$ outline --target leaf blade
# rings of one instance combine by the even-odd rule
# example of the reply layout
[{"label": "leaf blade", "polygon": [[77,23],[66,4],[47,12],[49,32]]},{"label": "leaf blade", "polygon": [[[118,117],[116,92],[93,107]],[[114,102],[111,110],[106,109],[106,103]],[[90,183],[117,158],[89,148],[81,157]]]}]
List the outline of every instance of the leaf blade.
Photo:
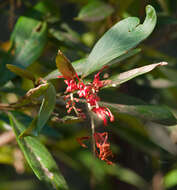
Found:
[{"label": "leaf blade", "polygon": [[25,130],[25,126],[17,120],[15,118],[12,113],[9,113],[9,119],[15,133],[17,141],[28,163],[34,172],[37,177],[41,180],[43,180],[48,183],[51,183],[55,188],[56,189],[68,190],[68,188],[65,180],[63,176],[61,175],[59,170],[54,160],[51,155],[42,143],[35,137],[27,136],[29,137],[20,138],[19,140],[18,136],[19,136],[21,132]]},{"label": "leaf blade", "polygon": [[86,76],[95,71],[100,69],[109,62],[114,59],[125,54],[131,49],[138,45],[139,43],[150,35],[154,28],[156,23],[156,14],[154,9],[152,6],[148,5],[146,8],[146,16],[145,20],[143,24],[139,24],[139,19],[135,17],[130,17],[121,21],[116,24],[103,35],[102,37],[96,44],[92,50],[87,60],[86,67],[84,74],[84,76]]},{"label": "leaf blade", "polygon": [[72,79],[76,76],[76,72],[74,68],[69,60],[70,59],[66,59],[68,58],[59,50],[56,57],[56,65],[58,69],[62,74],[62,76],[66,79]]},{"label": "leaf blade", "polygon": [[107,85],[107,87],[116,87],[116,86],[128,81],[129,80],[130,80],[138,76],[146,73],[151,71],[157,67],[160,66],[164,66],[168,64],[167,62],[159,62],[161,63],[152,64],[137,68],[121,73],[117,76],[117,75],[111,77],[110,80],[111,80],[110,84]]},{"label": "leaf blade", "polygon": [[109,5],[101,1],[95,0],[97,1],[93,1],[89,3],[81,9],[81,10],[78,15],[75,19],[81,21],[92,22],[99,21],[105,18],[111,14],[112,14],[113,10],[113,8]]},{"label": "leaf blade", "polygon": [[156,122],[160,124],[167,125],[173,125],[177,124],[177,120],[169,110],[165,106],[147,105],[126,105],[109,103],[105,102],[101,102],[101,104],[106,106],[106,105],[111,109],[116,112],[131,115],[137,117],[146,121],[151,121]]},{"label": "leaf blade", "polygon": [[15,77],[15,75],[10,72],[5,66],[6,64],[10,64],[15,65],[23,69],[27,67],[37,60],[41,54],[46,43],[47,37],[47,24],[44,22],[39,21],[28,17],[22,16],[18,19],[18,20],[12,33],[11,38],[12,44],[13,44],[15,48],[15,52],[13,56],[9,53],[9,56],[4,58],[1,64],[0,65],[0,71],[2,71],[1,79],[0,84],[2,85],[4,84]]},{"label": "leaf blade", "polygon": [[34,83],[35,81],[35,76],[30,72],[24,69],[23,69],[11,64],[6,64],[6,67],[12,72],[24,78],[26,78],[33,81]]},{"label": "leaf blade", "polygon": [[56,94],[55,87],[50,83],[47,90],[46,89],[45,96],[41,105],[39,112],[37,121],[37,125],[34,132],[37,136],[38,134],[46,123],[47,122],[55,107],[56,99]]}]

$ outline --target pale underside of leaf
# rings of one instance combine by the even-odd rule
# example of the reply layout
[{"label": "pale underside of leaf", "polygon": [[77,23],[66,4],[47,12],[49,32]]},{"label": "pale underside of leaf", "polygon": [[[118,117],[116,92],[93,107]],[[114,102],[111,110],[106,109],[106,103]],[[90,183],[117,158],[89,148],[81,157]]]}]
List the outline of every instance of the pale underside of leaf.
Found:
[{"label": "pale underside of leaf", "polygon": [[128,81],[129,80],[138,76],[146,73],[151,71],[157,67],[160,66],[164,66],[168,64],[167,62],[162,62],[158,63],[152,64],[137,68],[127,71],[111,77],[110,80],[112,81],[106,86],[109,87],[115,87],[123,83]]}]

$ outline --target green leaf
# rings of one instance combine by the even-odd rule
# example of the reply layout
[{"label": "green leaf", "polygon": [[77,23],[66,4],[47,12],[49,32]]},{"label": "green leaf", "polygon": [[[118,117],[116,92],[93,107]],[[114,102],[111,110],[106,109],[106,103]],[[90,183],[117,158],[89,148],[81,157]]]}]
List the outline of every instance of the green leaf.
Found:
[{"label": "green leaf", "polygon": [[39,179],[49,183],[52,184],[53,187],[58,190],[68,190],[68,188],[66,182],[64,178],[61,174],[54,160],[51,155],[42,143],[35,137],[27,136],[29,137],[20,138],[19,140],[18,136],[22,133],[21,132],[25,130],[25,126],[17,120],[16,119],[12,114],[13,113],[9,113],[9,115],[10,121],[16,136],[17,141],[28,163],[34,172],[35,174]]},{"label": "green leaf", "polygon": [[35,88],[30,89],[25,95],[25,96],[21,98],[18,102],[13,105],[15,107],[17,107],[25,105],[29,103],[31,103],[31,101],[36,99],[38,98],[45,93],[49,85],[49,83],[45,83],[43,84],[42,84],[38,86]]},{"label": "green leaf", "polygon": [[[42,129],[44,127],[50,116],[55,107],[56,99],[56,92],[54,86],[50,83],[45,83],[47,84],[42,84],[39,86],[35,88],[30,90],[27,94],[32,95],[28,97],[30,98],[24,99],[24,101],[20,104],[25,103],[30,100],[31,97],[37,97],[43,93],[44,97],[39,111],[38,116],[34,118],[26,130],[22,132],[19,136],[20,138],[29,135],[33,135],[37,136]],[[19,105],[18,103],[17,106]],[[27,95],[26,96],[27,98]]]},{"label": "green leaf", "polygon": [[11,40],[15,48],[15,52],[14,56],[9,56],[8,58],[6,57],[0,66],[0,71],[2,71],[0,84],[4,84],[15,76],[6,68],[5,69],[5,64],[10,64],[15,65],[22,68],[26,68],[27,67],[37,60],[41,54],[44,47],[46,43],[47,35],[47,24],[44,22],[39,21],[28,17],[21,16],[18,20],[16,24],[13,32],[11,36]]},{"label": "green leaf", "polygon": [[115,87],[123,83],[128,81],[129,80],[138,76],[146,73],[149,72],[158,66],[163,66],[168,64],[165,62],[161,62],[159,63],[153,64],[137,68],[131,70],[118,74],[118,77],[117,75],[113,76],[110,78],[111,82],[106,86],[108,87]]},{"label": "green leaf", "polygon": [[107,106],[114,111],[120,113],[122,113],[138,117],[146,121],[151,121],[156,122],[160,124],[167,125],[173,125],[177,124],[177,120],[173,115],[165,106],[147,105],[130,105],[114,104],[105,102],[101,102],[102,105]]},{"label": "green leaf", "polygon": [[22,138],[28,136],[29,136],[32,135],[30,136],[36,135],[35,132],[35,131],[37,124],[37,117],[35,117],[30,124],[18,137],[18,138]]},{"label": "green leaf", "polygon": [[12,72],[22,77],[22,78],[26,78],[33,81],[34,83],[35,81],[35,76],[30,72],[24,69],[22,69],[14,65],[10,64],[6,64],[6,67]]},{"label": "green leaf", "polygon": [[173,169],[175,170],[172,170],[169,172],[167,174],[164,178],[164,184],[166,188],[170,188],[177,185],[177,169]]},{"label": "green leaf", "polygon": [[11,39],[14,44],[15,48],[15,54],[14,59],[12,64],[16,64],[25,67],[29,66],[32,63],[40,56],[46,42],[47,36],[47,25],[45,22],[41,22],[37,20],[27,17],[21,16],[18,20],[15,26],[14,30],[12,34]]},{"label": "green leaf", "polygon": [[108,63],[109,66],[110,64],[110,66],[122,61],[140,52],[142,50],[140,48],[136,48],[136,49],[129,50],[126,54],[124,54],[121,56],[112,60]]},{"label": "green leaf", "polygon": [[145,20],[143,24],[139,24],[139,19],[135,17],[130,17],[121,21],[113,26],[113,27],[106,32],[103,36],[96,44],[90,54],[87,60],[84,76],[86,76],[91,73],[95,71],[100,69],[112,60],[127,53],[127,51],[128,51],[138,45],[139,43],[150,35],[154,28],[156,23],[156,14],[154,9],[152,6],[148,5],[146,8],[146,16]]},{"label": "green leaf", "polygon": [[109,5],[101,1],[95,0],[97,1],[92,1],[87,4],[87,5],[83,7],[79,13],[78,17],[74,18],[77,20],[91,22],[99,21],[107,17],[112,14],[113,10],[113,8]]},{"label": "green leaf", "polygon": [[36,135],[38,135],[38,134],[41,130],[48,120],[51,114],[55,107],[56,99],[56,93],[55,88],[50,82],[49,86],[44,95],[44,98],[40,108],[39,115],[38,113],[37,128],[36,126],[35,131]]}]

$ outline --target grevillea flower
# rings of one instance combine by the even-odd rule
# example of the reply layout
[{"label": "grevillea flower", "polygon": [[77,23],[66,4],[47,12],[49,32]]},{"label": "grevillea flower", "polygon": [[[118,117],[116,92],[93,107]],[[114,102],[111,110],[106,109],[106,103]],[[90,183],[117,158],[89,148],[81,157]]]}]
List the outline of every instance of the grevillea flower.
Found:
[{"label": "grevillea flower", "polygon": [[[101,160],[105,161],[106,163],[110,165],[114,163],[113,162],[109,160],[113,158],[113,154],[110,148],[110,143],[108,141],[108,133],[106,132],[100,133],[96,132],[95,134],[94,132],[94,136],[96,148],[95,153],[97,157]],[[88,140],[92,137],[89,136],[84,137],[78,138],[76,139],[77,141],[82,147],[87,148],[88,148],[86,144],[83,143],[83,141]]]},{"label": "grevillea flower", "polygon": [[106,107],[100,107],[96,108],[96,107],[91,110],[96,113],[98,117],[102,119],[104,123],[104,125],[107,125],[107,118],[109,118],[112,123],[114,121],[114,117],[110,110]]},{"label": "grevillea flower", "polygon": [[79,97],[83,97],[86,98],[91,92],[92,87],[88,84],[86,86],[83,82],[79,82],[81,83],[78,83],[78,90],[79,88],[78,93]]},{"label": "grevillea flower", "polygon": [[[107,125],[107,119],[110,118],[108,119],[112,122],[114,121],[114,117],[111,112],[107,107],[103,107],[99,106],[100,97],[96,94],[99,92],[100,88],[104,87],[107,83],[108,82],[102,81],[100,79],[100,75],[101,71],[94,76],[94,78],[93,82],[88,83],[84,83],[84,82],[80,80],[76,72],[76,76],[72,78],[74,79],[68,79],[64,80],[67,86],[65,94],[66,93],[70,93],[77,92],[79,98],[84,98],[86,101],[90,110],[97,114],[97,116],[103,120],[104,125]],[[77,111],[77,109],[75,106],[75,97],[74,99],[72,94],[72,96],[67,96],[67,94],[65,100],[67,100],[66,107],[68,109],[68,113],[70,113],[72,109],[73,110]],[[81,112],[80,110],[78,115],[80,115],[83,119],[85,114],[82,114],[82,110]],[[77,81],[78,79],[78,83]]]},{"label": "grevillea flower", "polygon": [[67,79],[69,80],[64,80],[64,82],[65,82],[67,86],[66,91],[66,93],[68,93],[78,90],[77,83],[76,81],[72,79]]},{"label": "grevillea flower", "polygon": [[93,84],[93,86],[96,92],[98,92],[100,88],[102,88],[104,85],[103,81],[100,80],[100,75],[99,77],[100,73],[99,71],[94,77]]},{"label": "grevillea flower", "polygon": [[93,107],[94,106],[98,106],[98,101],[100,101],[100,99],[96,93],[92,93],[94,94],[90,94],[87,98],[86,101],[87,99],[87,103],[88,103]]},{"label": "grevillea flower", "polygon": [[96,153],[99,159],[100,158],[102,160],[104,160],[108,164],[110,165],[114,163],[111,160],[110,162],[110,158],[113,158],[113,154],[110,148],[110,143],[108,141],[108,133],[106,132],[103,133],[94,133],[95,144],[96,144],[97,149],[99,149],[99,152],[96,151]]}]

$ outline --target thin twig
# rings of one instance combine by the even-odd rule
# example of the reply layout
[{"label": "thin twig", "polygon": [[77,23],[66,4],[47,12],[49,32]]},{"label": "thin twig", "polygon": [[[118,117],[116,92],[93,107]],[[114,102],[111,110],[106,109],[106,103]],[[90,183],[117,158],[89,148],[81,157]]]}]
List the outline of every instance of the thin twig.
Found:
[{"label": "thin twig", "polygon": [[[92,139],[91,137],[92,151],[93,157],[97,156],[96,155],[95,138],[94,140],[95,127],[94,120],[92,113],[91,114],[91,110],[88,106],[89,117],[90,115],[91,127],[91,135]],[[91,171],[90,182],[90,187],[91,189],[95,189],[95,180],[94,171]]]},{"label": "thin twig", "polygon": [[95,138],[94,140],[95,127],[93,115],[90,113],[91,124],[92,138],[92,150],[94,157],[95,155],[96,150],[95,147]]}]

